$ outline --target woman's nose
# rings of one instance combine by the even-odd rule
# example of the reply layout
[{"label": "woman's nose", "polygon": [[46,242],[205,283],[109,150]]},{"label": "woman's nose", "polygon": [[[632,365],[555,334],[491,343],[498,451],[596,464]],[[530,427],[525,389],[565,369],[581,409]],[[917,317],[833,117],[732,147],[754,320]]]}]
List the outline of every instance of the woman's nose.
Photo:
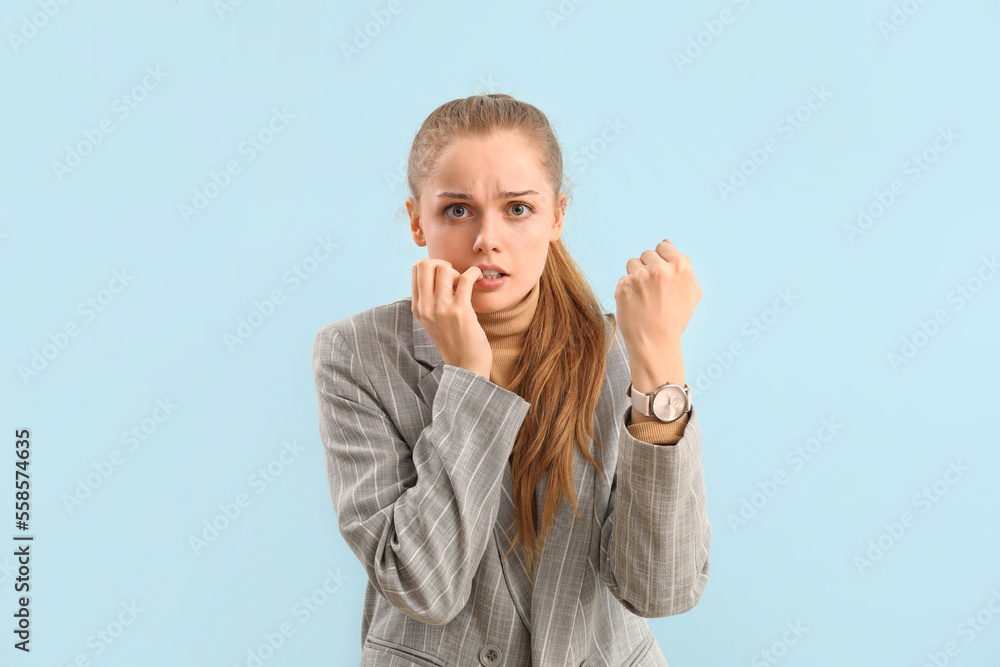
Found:
[{"label": "woman's nose", "polygon": [[491,250],[495,248],[499,240],[499,236],[501,233],[501,222],[499,214],[495,213],[485,213],[481,218],[478,231],[476,244],[477,248],[481,247],[485,250]]}]

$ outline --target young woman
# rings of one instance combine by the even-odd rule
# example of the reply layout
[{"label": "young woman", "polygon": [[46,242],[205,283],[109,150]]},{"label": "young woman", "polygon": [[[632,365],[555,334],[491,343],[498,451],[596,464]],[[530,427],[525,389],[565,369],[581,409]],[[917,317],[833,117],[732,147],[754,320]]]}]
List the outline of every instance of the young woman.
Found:
[{"label": "young woman", "polygon": [[560,148],[545,115],[533,106],[503,94],[454,99],[433,111],[417,133],[409,156],[407,209],[414,241],[429,253],[412,267],[412,296],[327,324],[315,337],[312,356],[329,484],[340,532],[368,574],[361,629],[362,665],[668,665],[645,619],[680,614],[696,606],[707,584],[711,533],[701,459],[701,434],[684,377],[680,338],[702,293],[689,262],[667,239],[629,261],[615,291],[617,315],[604,312],[560,239],[566,206]]}]

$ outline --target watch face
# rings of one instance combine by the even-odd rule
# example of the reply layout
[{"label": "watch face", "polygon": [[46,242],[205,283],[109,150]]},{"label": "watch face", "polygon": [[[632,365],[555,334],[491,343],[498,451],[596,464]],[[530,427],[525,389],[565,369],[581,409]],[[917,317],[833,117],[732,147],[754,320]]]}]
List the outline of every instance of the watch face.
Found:
[{"label": "watch face", "polygon": [[687,394],[680,386],[667,386],[657,393],[653,400],[652,410],[654,415],[662,421],[674,421],[680,418],[684,414],[687,404]]}]

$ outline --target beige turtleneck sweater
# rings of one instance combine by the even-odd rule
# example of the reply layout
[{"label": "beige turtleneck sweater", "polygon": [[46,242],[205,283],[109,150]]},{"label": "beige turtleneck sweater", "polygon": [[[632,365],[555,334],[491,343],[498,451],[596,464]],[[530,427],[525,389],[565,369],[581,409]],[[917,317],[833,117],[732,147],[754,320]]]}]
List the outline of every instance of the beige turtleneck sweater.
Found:
[{"label": "beige turtleneck sweater", "polygon": [[[538,301],[540,283],[537,283],[521,302],[503,310],[492,313],[477,313],[477,317],[488,338],[493,354],[493,364],[491,370],[490,381],[508,390],[514,371],[515,362],[522,352],[525,333],[534,315]],[[689,412],[676,421],[667,423],[655,421],[632,424],[627,416],[626,427],[632,436],[639,440],[653,444],[670,445],[679,442],[689,419]]]}]

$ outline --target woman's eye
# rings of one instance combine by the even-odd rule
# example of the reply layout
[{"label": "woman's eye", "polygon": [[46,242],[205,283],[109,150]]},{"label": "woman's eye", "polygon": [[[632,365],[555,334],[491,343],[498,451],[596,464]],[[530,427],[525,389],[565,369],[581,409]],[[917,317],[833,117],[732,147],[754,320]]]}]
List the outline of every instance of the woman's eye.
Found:
[{"label": "woman's eye", "polygon": [[524,217],[528,216],[526,211],[524,215],[519,214],[517,210],[522,210],[526,209],[529,211],[534,211],[529,205],[522,203],[516,203],[511,206],[511,210],[515,212],[515,217]]},{"label": "woman's eye", "polygon": [[461,211],[456,217],[463,217],[461,214],[465,209],[464,205],[456,204],[457,205],[452,205],[446,208],[445,211],[446,215],[449,210],[456,211]]}]

